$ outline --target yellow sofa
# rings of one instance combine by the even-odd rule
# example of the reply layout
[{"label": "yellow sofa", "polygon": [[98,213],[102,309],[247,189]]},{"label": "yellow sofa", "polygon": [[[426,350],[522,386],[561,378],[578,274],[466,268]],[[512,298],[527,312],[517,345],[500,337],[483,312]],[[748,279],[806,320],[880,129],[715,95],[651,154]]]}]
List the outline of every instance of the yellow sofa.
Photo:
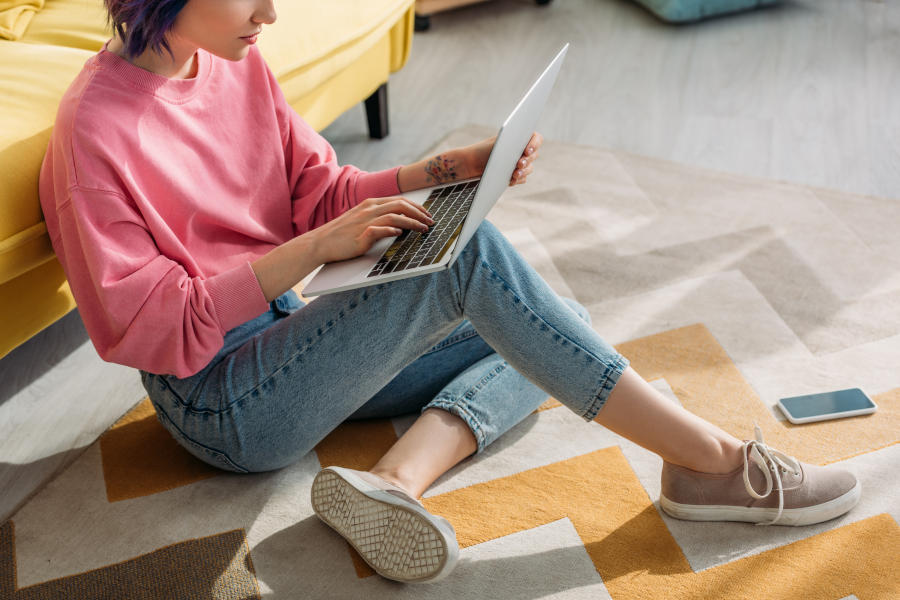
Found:
[{"label": "yellow sofa", "polygon": [[[102,0],[19,0],[14,12],[0,13],[0,323],[0,358],[76,306],[61,268],[52,251],[40,207],[38,192],[39,169],[49,140],[59,100],[86,60],[110,38]],[[275,4],[279,19],[265,28],[258,45],[292,106],[317,130],[323,129],[347,109],[365,100],[371,136],[380,138],[387,134],[386,84],[389,74],[400,69],[408,59],[413,35],[414,0],[289,0]]]}]

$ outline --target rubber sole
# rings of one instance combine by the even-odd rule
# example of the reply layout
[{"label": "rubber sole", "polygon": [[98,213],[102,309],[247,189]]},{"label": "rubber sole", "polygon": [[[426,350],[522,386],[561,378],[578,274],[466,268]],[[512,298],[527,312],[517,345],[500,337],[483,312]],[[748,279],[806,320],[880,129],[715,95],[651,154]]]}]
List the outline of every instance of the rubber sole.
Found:
[{"label": "rubber sole", "polygon": [[420,583],[437,581],[450,573],[458,560],[459,549],[453,529],[449,522],[380,489],[356,476],[349,470],[338,467],[328,467],[317,474],[312,484],[311,497],[313,510],[321,520],[347,540],[376,572],[385,578],[408,583]]},{"label": "rubber sole", "polygon": [[[674,502],[661,495],[660,506],[668,515],[682,520],[703,521],[733,521],[757,523],[770,521],[775,518],[778,512],[777,508],[769,508],[711,505],[691,505]],[[843,495],[824,503],[808,507],[788,509],[784,509],[776,525],[801,526],[823,522],[838,517],[852,509],[859,501],[861,494],[861,486],[859,482]]]}]

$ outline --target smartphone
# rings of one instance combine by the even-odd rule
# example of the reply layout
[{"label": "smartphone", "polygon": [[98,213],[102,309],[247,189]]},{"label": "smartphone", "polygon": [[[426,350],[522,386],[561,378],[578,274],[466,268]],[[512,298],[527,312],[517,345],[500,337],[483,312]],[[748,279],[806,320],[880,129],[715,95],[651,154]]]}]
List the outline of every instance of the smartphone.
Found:
[{"label": "smartphone", "polygon": [[799,424],[874,413],[877,407],[873,401],[859,388],[852,388],[843,390],[807,395],[783,398],[778,401],[778,406],[791,423]]}]

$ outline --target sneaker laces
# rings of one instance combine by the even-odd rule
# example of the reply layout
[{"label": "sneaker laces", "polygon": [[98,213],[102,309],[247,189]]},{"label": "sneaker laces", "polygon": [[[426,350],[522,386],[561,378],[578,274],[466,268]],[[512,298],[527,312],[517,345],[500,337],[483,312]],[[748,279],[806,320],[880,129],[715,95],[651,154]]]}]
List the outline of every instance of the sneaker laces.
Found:
[{"label": "sneaker laces", "polygon": [[[799,475],[801,469],[800,464],[795,458],[777,450],[771,448],[765,444],[760,427],[755,423],[755,439],[744,442],[743,449],[744,465],[743,478],[747,492],[756,499],[763,499],[769,496],[773,490],[778,492],[778,511],[776,516],[772,521],[756,523],[758,525],[769,525],[774,524],[782,517],[784,502],[784,491],[780,472],[789,471],[795,475]],[[766,483],[766,491],[761,494],[754,489],[749,478],[749,462],[748,457],[753,459],[765,475]]]}]

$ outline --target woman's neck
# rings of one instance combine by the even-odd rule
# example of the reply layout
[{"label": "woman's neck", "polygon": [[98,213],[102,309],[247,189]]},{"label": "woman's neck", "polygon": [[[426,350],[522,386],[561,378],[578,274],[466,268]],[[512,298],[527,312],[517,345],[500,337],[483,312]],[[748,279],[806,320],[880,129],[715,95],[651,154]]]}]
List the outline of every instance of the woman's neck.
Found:
[{"label": "woman's neck", "polygon": [[183,66],[172,65],[172,61],[168,59],[168,54],[164,57],[148,50],[139,56],[132,59],[126,57],[124,51],[124,45],[118,37],[112,37],[107,46],[107,51],[119,56],[138,67],[153,73],[172,79],[190,79],[196,77],[198,73],[198,63],[196,51],[192,56]]}]

